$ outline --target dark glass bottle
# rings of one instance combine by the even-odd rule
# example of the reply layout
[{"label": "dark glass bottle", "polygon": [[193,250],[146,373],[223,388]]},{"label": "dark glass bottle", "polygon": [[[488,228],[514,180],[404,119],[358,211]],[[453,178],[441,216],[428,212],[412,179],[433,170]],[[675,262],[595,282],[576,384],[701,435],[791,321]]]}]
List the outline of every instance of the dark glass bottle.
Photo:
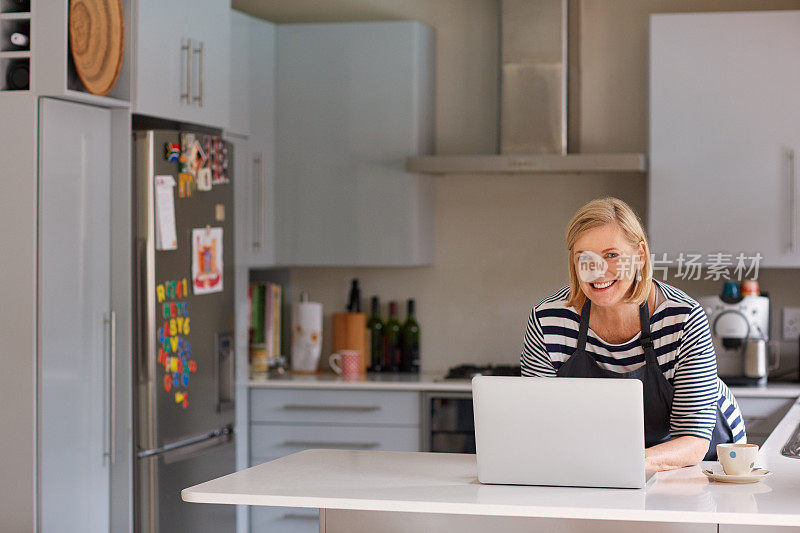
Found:
[{"label": "dark glass bottle", "polygon": [[415,300],[409,299],[407,303],[407,318],[401,329],[402,358],[401,365],[401,371],[408,372],[418,373],[420,368],[420,329],[415,317]]},{"label": "dark glass bottle", "polygon": [[359,282],[357,278],[353,278],[351,282],[351,286],[348,300],[347,311],[353,313],[360,313],[361,311],[360,291]]},{"label": "dark glass bottle", "polygon": [[397,302],[390,302],[389,307],[389,317],[385,323],[384,332],[384,345],[385,369],[391,371],[399,371],[401,360],[401,328],[397,318]]},{"label": "dark glass bottle", "polygon": [[370,340],[371,359],[370,364],[370,370],[374,372],[379,372],[385,370],[384,365],[385,360],[384,355],[384,324],[380,318],[379,305],[379,300],[377,296],[371,297],[371,313],[367,323],[367,328],[369,332]]}]

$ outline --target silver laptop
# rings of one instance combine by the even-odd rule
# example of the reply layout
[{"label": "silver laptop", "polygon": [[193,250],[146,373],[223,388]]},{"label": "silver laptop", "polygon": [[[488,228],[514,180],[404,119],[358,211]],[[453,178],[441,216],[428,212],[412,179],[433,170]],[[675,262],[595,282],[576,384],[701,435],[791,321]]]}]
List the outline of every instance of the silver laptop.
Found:
[{"label": "silver laptop", "polygon": [[472,379],[478,477],[480,483],[630,488],[643,488],[655,473],[645,471],[642,382],[637,379],[585,378],[547,378],[478,376]]}]

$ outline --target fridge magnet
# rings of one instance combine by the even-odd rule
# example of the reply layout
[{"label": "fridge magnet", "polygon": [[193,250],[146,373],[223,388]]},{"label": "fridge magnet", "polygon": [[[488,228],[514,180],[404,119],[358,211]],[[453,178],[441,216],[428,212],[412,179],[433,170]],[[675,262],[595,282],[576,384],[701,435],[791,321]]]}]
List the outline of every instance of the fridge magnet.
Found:
[{"label": "fridge magnet", "polygon": [[156,175],[155,178],[155,230],[156,250],[173,250],[177,249],[177,244],[175,214],[173,189],[176,184],[174,178],[170,175]]},{"label": "fridge magnet", "polygon": [[[184,299],[188,294],[188,278],[181,278],[183,279],[166,281],[156,286],[157,303],[160,304],[168,300]],[[175,310],[181,310],[182,316],[188,316],[188,304],[185,302],[176,302]],[[162,312],[167,313],[166,307]]]},{"label": "fridge magnet", "polygon": [[165,145],[165,159],[170,162],[179,162],[181,153],[181,147],[180,143],[176,143],[167,142]]},{"label": "fridge magnet", "polygon": [[163,303],[159,302],[162,306],[162,318],[166,319],[173,318],[181,317],[185,318],[188,317],[188,302],[165,302]]},{"label": "fridge magnet", "polygon": [[192,282],[194,295],[199,295],[217,292],[221,292],[223,288],[223,229],[207,227],[192,230]]},{"label": "fridge magnet", "polygon": [[195,178],[192,174],[188,173],[180,173],[178,183],[178,196],[181,198],[190,198],[192,195],[192,190],[195,186]]},{"label": "fridge magnet", "polygon": [[181,133],[180,138],[180,151],[179,164],[180,172],[185,173],[189,173],[190,171],[189,167],[191,151],[195,143],[195,135],[191,133]]},{"label": "fridge magnet", "polygon": [[198,170],[196,181],[197,190],[206,192],[212,190],[212,174],[210,168],[202,168]]},{"label": "fridge magnet", "polygon": [[229,182],[227,175],[228,161],[228,152],[224,142],[218,137],[211,137],[206,153],[208,154],[209,166],[212,172],[212,178],[213,184],[223,184]]},{"label": "fridge magnet", "polygon": [[175,400],[175,403],[180,404],[181,404],[183,408],[189,407],[188,406],[188,392],[175,392],[174,396]]},{"label": "fridge magnet", "polygon": [[203,150],[201,144],[193,133],[181,133],[181,154],[179,160],[181,173],[188,173],[196,176],[199,169],[207,166],[207,152]]}]

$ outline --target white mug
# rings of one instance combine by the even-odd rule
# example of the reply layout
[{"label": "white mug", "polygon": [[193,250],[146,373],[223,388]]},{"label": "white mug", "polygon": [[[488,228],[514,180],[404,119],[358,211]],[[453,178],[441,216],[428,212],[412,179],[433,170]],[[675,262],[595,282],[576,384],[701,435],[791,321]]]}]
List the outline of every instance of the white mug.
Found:
[{"label": "white mug", "polygon": [[361,358],[359,350],[340,350],[339,353],[332,354],[329,359],[329,363],[335,373],[342,375],[346,379],[354,379],[359,377],[361,369]]},{"label": "white mug", "polygon": [[745,475],[750,473],[753,469],[758,453],[758,446],[754,444],[744,444],[726,443],[717,445],[717,456],[726,475]]}]

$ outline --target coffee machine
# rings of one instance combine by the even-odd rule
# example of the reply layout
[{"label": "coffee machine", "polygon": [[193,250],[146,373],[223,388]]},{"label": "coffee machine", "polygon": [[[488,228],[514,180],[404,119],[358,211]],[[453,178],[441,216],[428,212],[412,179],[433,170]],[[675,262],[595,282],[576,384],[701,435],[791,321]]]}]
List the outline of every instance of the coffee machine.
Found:
[{"label": "coffee machine", "polygon": [[740,295],[735,282],[726,282],[722,295],[699,297],[698,302],[707,314],[712,338],[717,360],[718,374],[726,384],[734,386],[762,386],[766,384],[768,374],[771,367],[768,361],[767,344],[769,337],[769,297],[752,294],[744,296]]}]

